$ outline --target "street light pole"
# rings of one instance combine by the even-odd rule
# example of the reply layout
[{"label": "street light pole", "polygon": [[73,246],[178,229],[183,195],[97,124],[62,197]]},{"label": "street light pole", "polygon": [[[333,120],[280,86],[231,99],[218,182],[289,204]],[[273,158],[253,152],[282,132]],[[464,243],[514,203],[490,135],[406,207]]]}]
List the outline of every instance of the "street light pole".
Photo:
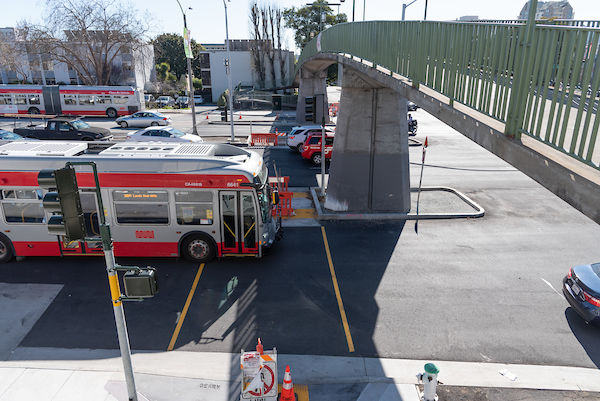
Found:
[{"label": "street light pole", "polygon": [[[196,124],[195,103],[193,93],[194,93],[192,75],[191,58],[186,56],[187,61],[188,79],[189,90],[188,93],[188,101],[190,102],[192,110],[192,121],[193,127],[192,134],[198,135]],[[179,0],[177,0],[179,6],[182,12],[184,24],[184,47],[186,46],[185,39],[186,41],[185,35],[189,35],[187,28],[186,14],[180,4]],[[191,7],[187,8],[191,10]]]},{"label": "street light pole", "polygon": [[235,142],[234,129],[233,106],[233,93],[231,71],[231,65],[230,46],[228,32],[227,4],[227,1],[231,0],[223,0],[225,11],[226,34],[227,56],[228,59],[226,68],[227,68],[228,81],[229,91],[228,101],[230,117],[231,137],[231,142]]},{"label": "street light pole", "polygon": [[411,3],[407,4],[403,4],[402,13],[402,21],[406,20],[405,19],[405,12],[406,8],[418,0],[413,0]]}]

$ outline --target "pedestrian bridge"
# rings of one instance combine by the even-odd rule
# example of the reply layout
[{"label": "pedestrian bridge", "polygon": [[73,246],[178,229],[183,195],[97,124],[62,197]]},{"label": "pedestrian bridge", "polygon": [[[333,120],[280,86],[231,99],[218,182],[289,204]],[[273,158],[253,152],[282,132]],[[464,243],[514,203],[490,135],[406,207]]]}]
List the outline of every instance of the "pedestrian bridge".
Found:
[{"label": "pedestrian bridge", "polygon": [[[411,100],[428,112],[521,170],[600,224],[600,151],[597,146],[600,121],[597,114],[600,91],[600,64],[597,60],[600,35],[599,23],[594,21],[529,21],[495,21],[474,23],[414,21],[370,21],[339,24],[324,31],[305,46],[296,66],[295,83],[299,88],[297,122],[304,122],[304,97],[325,93],[326,68],[335,62],[343,65],[342,88],[334,157],[331,165],[326,207],[336,210],[361,211],[391,211],[406,213],[410,210],[410,186],[408,174],[408,135],[406,121],[406,99]],[[378,177],[390,171],[396,171],[402,182],[396,188],[387,188]]]}]

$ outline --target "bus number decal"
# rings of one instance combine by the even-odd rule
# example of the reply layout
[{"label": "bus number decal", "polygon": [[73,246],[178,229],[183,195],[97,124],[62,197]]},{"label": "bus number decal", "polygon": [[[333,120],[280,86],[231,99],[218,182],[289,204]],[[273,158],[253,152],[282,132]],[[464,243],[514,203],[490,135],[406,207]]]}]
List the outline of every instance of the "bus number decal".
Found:
[{"label": "bus number decal", "polygon": [[239,183],[237,182],[228,182],[227,185],[227,187],[239,187]]},{"label": "bus number decal", "polygon": [[135,237],[138,238],[154,238],[154,231],[136,231],[135,233]]}]

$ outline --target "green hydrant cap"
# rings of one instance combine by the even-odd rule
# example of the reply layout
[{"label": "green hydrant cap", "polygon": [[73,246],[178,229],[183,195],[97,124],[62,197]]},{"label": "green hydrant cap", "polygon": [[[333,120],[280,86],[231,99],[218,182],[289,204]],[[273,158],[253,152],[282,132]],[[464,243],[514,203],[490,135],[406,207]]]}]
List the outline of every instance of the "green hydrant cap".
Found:
[{"label": "green hydrant cap", "polygon": [[437,374],[439,373],[439,369],[435,364],[431,363],[427,363],[424,367],[426,373],[431,374]]}]

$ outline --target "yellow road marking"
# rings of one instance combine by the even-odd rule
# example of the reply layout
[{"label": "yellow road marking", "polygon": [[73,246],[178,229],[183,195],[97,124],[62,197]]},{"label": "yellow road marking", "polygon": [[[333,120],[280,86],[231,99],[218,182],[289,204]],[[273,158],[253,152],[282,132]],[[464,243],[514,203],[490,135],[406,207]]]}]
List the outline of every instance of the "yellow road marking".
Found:
[{"label": "yellow road marking", "polygon": [[289,218],[316,218],[317,214],[315,209],[294,209],[294,210],[295,215],[293,215]]},{"label": "yellow road marking", "polygon": [[[292,382],[294,392],[297,397],[297,401],[309,401],[309,396],[308,387],[307,385],[297,384],[293,384]],[[281,394],[282,390],[282,384],[278,384],[278,394]]]},{"label": "yellow road marking", "polygon": [[309,192],[293,192],[293,197],[299,197],[306,198],[310,198],[311,196]]},{"label": "yellow road marking", "polygon": [[337,281],[332,261],[332,259],[326,235],[325,228],[321,225],[321,229],[325,247],[333,283],[334,289],[336,296],[341,316],[344,329],[346,336],[349,349],[350,353],[355,351],[347,320]]},{"label": "yellow road marking", "polygon": [[175,344],[184,320],[190,305],[198,283],[201,274],[205,265],[206,264],[202,263],[199,268],[185,304],[182,312],[178,320],[178,322],[171,340],[167,349],[167,351],[173,350]]}]

